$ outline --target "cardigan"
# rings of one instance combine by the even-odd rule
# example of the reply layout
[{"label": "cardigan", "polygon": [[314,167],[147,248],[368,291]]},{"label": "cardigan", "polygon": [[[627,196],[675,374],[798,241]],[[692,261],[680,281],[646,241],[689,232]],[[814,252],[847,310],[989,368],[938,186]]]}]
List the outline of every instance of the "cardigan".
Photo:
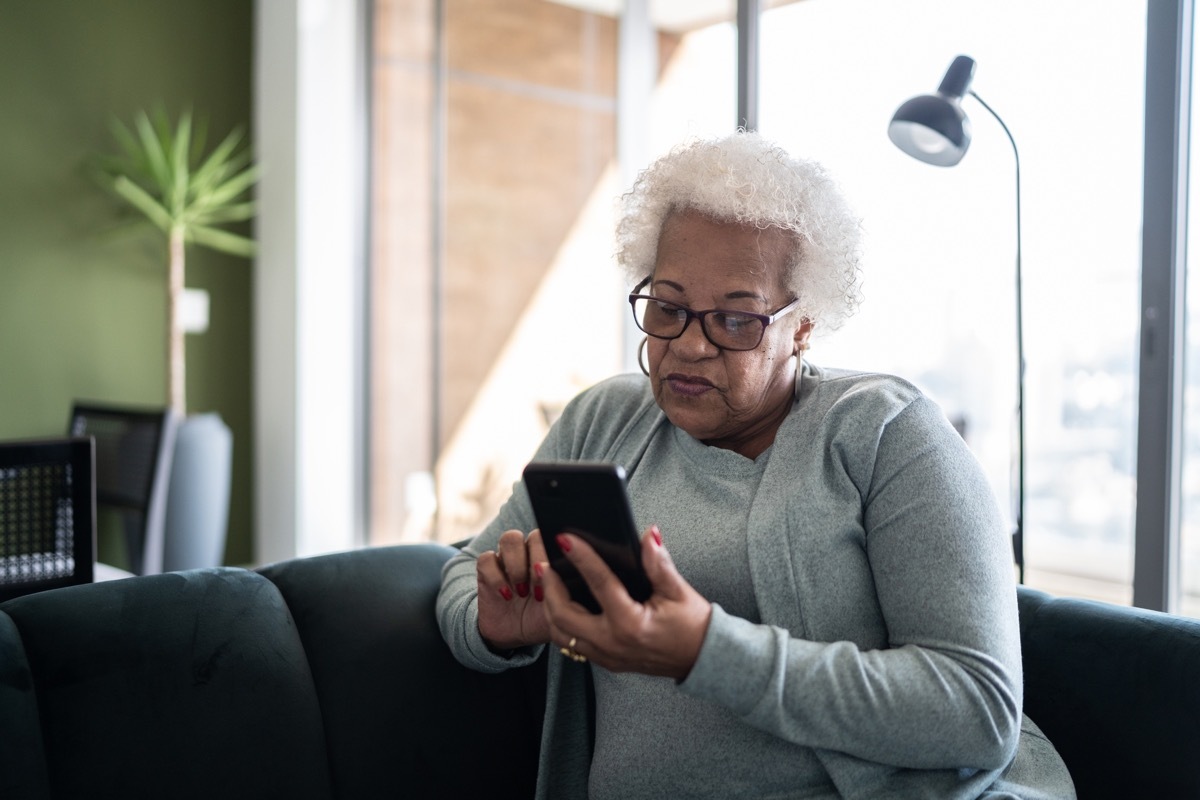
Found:
[{"label": "cardigan", "polygon": [[[738,619],[715,606],[698,660],[680,689],[727,706],[749,724],[813,750],[842,797],[1032,798],[1074,796],[1065,765],[1032,721],[1023,716],[1019,632],[1010,544],[996,502],[976,460],[937,406],[912,385],[892,376],[820,368],[803,361],[793,407],[777,433],[747,523],[747,551],[761,623]],[[650,440],[670,426],[641,375],[606,379],[573,399],[537,451],[536,460],[601,460],[621,463],[632,477]],[[491,524],[445,567],[437,607],[439,624],[456,659],[477,670],[498,671],[531,663],[542,648],[526,648],[507,658],[492,652],[477,631],[474,559],[494,546],[503,530],[535,528],[527,494],[519,484]],[[592,727],[587,717],[590,667],[553,657],[549,663],[538,797],[586,797]]]}]

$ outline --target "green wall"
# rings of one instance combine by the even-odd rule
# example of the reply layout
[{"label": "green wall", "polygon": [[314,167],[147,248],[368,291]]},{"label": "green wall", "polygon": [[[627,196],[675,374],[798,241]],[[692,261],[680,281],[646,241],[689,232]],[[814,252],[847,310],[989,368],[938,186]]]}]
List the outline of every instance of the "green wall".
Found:
[{"label": "green wall", "polygon": [[[166,404],[165,241],[154,232],[113,242],[99,235],[116,217],[118,206],[86,177],[81,167],[89,153],[115,150],[107,125],[113,115],[129,121],[135,111],[162,102],[173,116],[186,106],[209,119],[211,144],[235,126],[251,122],[253,0],[0,0],[0,439],[64,434],[74,398],[141,406]],[[234,459],[227,564],[251,563],[253,556],[252,526],[251,261],[189,247],[186,284],[211,293],[210,329],[204,334],[187,336],[187,396],[189,412],[217,411],[234,432]]]}]

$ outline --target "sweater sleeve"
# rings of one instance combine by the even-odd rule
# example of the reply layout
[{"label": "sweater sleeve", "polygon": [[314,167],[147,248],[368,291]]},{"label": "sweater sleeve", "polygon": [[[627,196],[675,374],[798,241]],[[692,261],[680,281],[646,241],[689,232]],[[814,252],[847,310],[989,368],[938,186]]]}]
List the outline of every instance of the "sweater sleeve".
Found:
[{"label": "sweater sleeve", "polygon": [[[478,629],[478,590],[476,576],[476,562],[479,555],[496,548],[500,537],[507,530],[518,530],[527,534],[536,526],[530,502],[521,482],[516,482],[510,496],[487,527],[443,566],[441,587],[436,601],[436,615],[441,632],[455,658],[465,666],[482,672],[493,673],[532,664],[541,653],[542,646],[519,649],[507,657],[490,650]],[[559,442],[565,425],[555,424],[539,448],[534,459],[555,459],[561,457]]]},{"label": "sweater sleeve", "polygon": [[[476,560],[479,555],[495,548],[504,531],[515,529],[527,534],[536,526],[530,501],[522,483],[517,481],[509,498],[489,525],[444,566],[436,610],[439,627],[453,654],[464,665],[483,672],[496,672],[533,663],[541,652],[541,647],[524,648],[506,657],[489,649],[478,631],[478,601],[476,577]],[[571,399],[536,451],[533,460],[550,461],[611,458],[620,443],[653,408],[652,400],[641,376],[615,376]]]},{"label": "sweater sleeve", "polygon": [[511,528],[527,531],[532,527],[520,514],[520,492],[515,492],[497,518],[460,553],[449,560],[442,569],[442,584],[436,601],[436,615],[442,635],[456,659],[465,666],[482,672],[493,673],[533,663],[541,652],[542,646],[519,649],[507,657],[490,650],[478,629],[478,595],[476,577],[476,561],[479,554],[495,547],[501,534]]},{"label": "sweater sleeve", "polygon": [[[1010,545],[995,500],[976,460],[933,403],[917,395],[878,425],[852,417],[838,421],[822,445],[824,501],[810,501],[810,516],[821,522],[820,505],[842,508],[841,516],[856,518],[835,528],[830,514],[815,535],[848,540],[835,561],[818,565],[828,578],[811,598],[799,592],[833,618],[840,607],[868,608],[878,622],[879,638],[830,635],[827,625],[819,636],[767,624],[754,624],[715,609],[698,661],[681,688],[724,705],[752,725],[799,744],[898,769],[993,771],[1010,762],[1017,744],[1022,700],[1019,637]],[[797,550],[793,543],[792,561],[801,562],[817,553]],[[809,608],[803,616],[811,620],[822,610]]]}]

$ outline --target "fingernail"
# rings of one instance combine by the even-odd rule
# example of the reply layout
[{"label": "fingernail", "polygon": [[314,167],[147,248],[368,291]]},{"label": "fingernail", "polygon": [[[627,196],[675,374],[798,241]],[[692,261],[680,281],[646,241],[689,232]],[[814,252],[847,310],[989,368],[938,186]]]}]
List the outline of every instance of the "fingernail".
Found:
[{"label": "fingernail", "polygon": [[523,598],[527,596],[529,592],[529,588],[528,583],[524,582],[519,582],[516,586],[517,595]]},{"label": "fingernail", "polygon": [[533,588],[534,599],[538,602],[542,602],[544,598],[544,594],[543,589],[541,585],[535,585]]},{"label": "fingernail", "polygon": [[537,578],[542,578],[544,574],[544,568],[542,562],[535,562],[533,566],[534,571]]},{"label": "fingernail", "polygon": [[512,593],[511,589],[507,586],[500,587],[500,593],[504,600],[509,601],[512,599]]},{"label": "fingernail", "polygon": [[656,544],[661,547],[663,542],[661,532],[657,525],[652,525],[650,531],[653,537]]},{"label": "fingernail", "polygon": [[564,553],[570,551],[571,547],[569,540],[565,534],[559,534],[556,538],[557,543]]}]

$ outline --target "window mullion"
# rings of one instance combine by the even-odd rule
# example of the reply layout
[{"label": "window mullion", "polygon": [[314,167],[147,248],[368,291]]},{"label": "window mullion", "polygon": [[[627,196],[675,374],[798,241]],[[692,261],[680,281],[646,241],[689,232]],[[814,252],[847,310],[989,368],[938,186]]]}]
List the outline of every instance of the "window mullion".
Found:
[{"label": "window mullion", "polygon": [[1181,499],[1183,363],[1188,154],[1190,99],[1192,0],[1148,3],[1146,65],[1141,325],[1139,375],[1136,514],[1133,605],[1168,612],[1178,603],[1179,548]]}]

